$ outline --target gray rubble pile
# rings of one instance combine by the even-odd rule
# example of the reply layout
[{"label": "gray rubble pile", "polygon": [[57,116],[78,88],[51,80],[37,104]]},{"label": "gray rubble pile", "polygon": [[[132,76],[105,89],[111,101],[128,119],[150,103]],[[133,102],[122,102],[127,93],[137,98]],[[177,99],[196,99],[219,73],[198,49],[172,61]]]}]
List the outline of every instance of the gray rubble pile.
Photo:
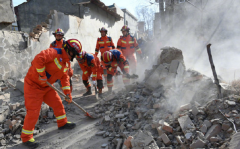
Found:
[{"label": "gray rubble pile", "polygon": [[[6,146],[9,144],[13,144],[17,143],[22,140],[21,139],[20,137],[24,120],[24,119],[26,115],[26,111],[24,103],[23,86],[23,80],[19,80],[18,82],[17,80],[17,85],[15,86],[7,81],[5,82],[0,82],[0,146]],[[43,103],[41,109],[39,119],[36,126],[34,131],[34,135],[35,135],[44,131],[44,130],[40,128],[39,122],[42,123],[49,123],[49,119],[54,117],[53,113],[45,103]]]},{"label": "gray rubble pile", "polygon": [[212,148],[227,147],[234,132],[231,123],[217,110],[221,109],[224,114],[234,119],[238,128],[239,125],[239,116],[237,107],[240,99],[238,96],[231,96],[221,99],[217,99],[217,92],[216,87],[211,79],[194,70],[186,70],[184,64],[183,58],[181,50],[175,48],[167,47],[162,49],[163,51],[160,56],[159,64],[153,66],[153,69],[146,71],[145,81],[133,84],[125,90],[120,91],[117,93],[107,97],[98,104],[94,110],[97,115],[101,117],[101,121],[97,124],[100,130],[96,135],[109,139],[109,143],[103,144],[102,148],[115,149],[140,149],[177,148]]}]

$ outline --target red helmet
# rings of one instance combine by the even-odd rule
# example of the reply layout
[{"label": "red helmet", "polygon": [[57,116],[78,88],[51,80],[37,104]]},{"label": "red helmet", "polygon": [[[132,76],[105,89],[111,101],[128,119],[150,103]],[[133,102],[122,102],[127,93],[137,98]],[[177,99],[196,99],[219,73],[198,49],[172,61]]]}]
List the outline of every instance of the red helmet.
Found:
[{"label": "red helmet", "polygon": [[64,48],[69,55],[70,55],[70,52],[74,53],[73,54],[71,61],[73,61],[73,57],[74,58],[79,55],[79,53],[83,52],[82,51],[82,47],[81,42],[76,39],[70,39],[66,41],[64,45]]},{"label": "red helmet", "polygon": [[101,27],[103,28],[99,29],[99,32],[107,32],[108,31],[105,27]]},{"label": "red helmet", "polygon": [[110,64],[112,61],[113,57],[111,52],[109,51],[107,51],[103,53],[102,60],[103,60],[105,64]]},{"label": "red helmet", "polygon": [[78,62],[82,64],[83,62],[84,64],[85,60],[86,51],[81,50],[83,51],[79,53],[80,54],[76,56],[78,57],[76,58]]},{"label": "red helmet", "polygon": [[55,31],[56,32],[52,34],[54,35],[58,34],[64,36],[64,31],[60,28],[59,28]]},{"label": "red helmet", "polygon": [[129,32],[130,28],[126,25],[124,25],[121,30],[121,31],[125,31]]}]

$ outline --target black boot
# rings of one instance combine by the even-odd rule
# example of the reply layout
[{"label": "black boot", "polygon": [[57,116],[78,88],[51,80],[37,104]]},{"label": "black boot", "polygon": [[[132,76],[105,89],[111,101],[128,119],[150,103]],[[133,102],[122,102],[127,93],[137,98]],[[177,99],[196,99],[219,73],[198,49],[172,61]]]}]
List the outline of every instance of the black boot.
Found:
[{"label": "black boot", "polygon": [[103,98],[102,89],[99,89],[99,97],[102,98]]},{"label": "black boot", "polygon": [[63,126],[58,128],[59,130],[68,129],[72,129],[76,127],[76,124],[74,123],[68,122]]},{"label": "black boot", "polygon": [[38,147],[39,146],[39,142],[38,144],[33,138],[28,141],[26,142],[23,142],[23,145],[28,147],[29,148],[33,149]]},{"label": "black boot", "polygon": [[88,87],[87,90],[87,92],[82,95],[84,96],[92,95],[91,87]]}]

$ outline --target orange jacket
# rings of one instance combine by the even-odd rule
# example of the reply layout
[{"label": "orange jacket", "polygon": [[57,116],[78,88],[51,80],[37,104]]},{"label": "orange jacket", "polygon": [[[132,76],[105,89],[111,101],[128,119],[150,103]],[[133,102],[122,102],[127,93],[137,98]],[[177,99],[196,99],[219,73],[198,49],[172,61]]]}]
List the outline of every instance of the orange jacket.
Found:
[{"label": "orange jacket", "polygon": [[136,50],[140,55],[142,53],[140,48],[138,46],[138,42],[137,44],[136,38],[130,35],[126,36],[127,37],[123,36],[120,36],[120,37],[117,44],[117,48],[122,51],[123,55],[133,55],[135,52],[135,48]]},{"label": "orange jacket", "polygon": [[[50,48],[63,48],[64,43],[65,45],[65,40],[62,39],[61,41],[56,41],[58,40],[53,41],[50,45]],[[68,69],[68,74],[71,78],[73,74],[73,69],[72,71],[70,60],[68,63],[69,71]]]},{"label": "orange jacket", "polygon": [[95,54],[98,55],[100,49],[101,55],[106,51],[108,51],[112,49],[115,49],[115,47],[111,37],[106,36],[99,38],[98,39],[96,45]]},{"label": "orange jacket", "polygon": [[89,72],[86,70],[90,68],[92,72],[92,80],[95,81],[97,76],[97,71],[100,71],[100,62],[99,58],[95,55],[94,54],[86,53],[85,62],[83,64],[79,63],[79,65],[83,71],[84,74],[86,74]]},{"label": "orange jacket", "polygon": [[61,80],[62,88],[65,94],[67,94],[71,93],[70,90],[69,77],[67,73],[68,68],[67,66],[67,62],[69,62],[69,59],[66,52],[62,47],[62,49],[58,48],[54,49],[55,48],[49,48],[47,49],[42,51],[38,54],[35,57],[31,63],[32,64],[27,73],[26,77],[33,81],[33,82],[41,88],[42,87],[46,87],[49,85],[45,84],[41,84],[40,79],[39,81],[39,76],[45,76],[47,77],[47,81],[52,84],[58,80],[59,79]]},{"label": "orange jacket", "polygon": [[112,51],[113,56],[113,60],[111,64],[106,66],[111,73],[116,73],[114,72],[119,64],[122,64],[124,66],[122,72],[130,73],[129,72],[129,64],[125,57],[122,53],[121,51],[114,49],[115,50],[110,50],[111,53]]}]

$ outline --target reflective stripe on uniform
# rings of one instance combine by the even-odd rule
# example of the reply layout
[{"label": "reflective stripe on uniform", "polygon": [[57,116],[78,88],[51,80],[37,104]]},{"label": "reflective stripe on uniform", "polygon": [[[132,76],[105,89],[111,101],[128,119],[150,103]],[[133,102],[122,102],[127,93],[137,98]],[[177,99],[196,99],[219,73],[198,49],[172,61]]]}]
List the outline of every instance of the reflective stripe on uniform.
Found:
[{"label": "reflective stripe on uniform", "polygon": [[59,63],[58,59],[56,58],[55,57],[54,61],[58,68],[61,69],[62,67]]},{"label": "reflective stripe on uniform", "polygon": [[116,67],[119,65],[117,64],[113,65]]},{"label": "reflective stripe on uniform", "polygon": [[85,71],[84,74],[86,75],[88,72],[89,71]]},{"label": "reflective stripe on uniform", "polygon": [[111,41],[106,41],[106,43],[111,43]]},{"label": "reflective stripe on uniform", "polygon": [[129,68],[129,66],[124,66],[124,68]]},{"label": "reflective stripe on uniform", "polygon": [[62,87],[62,90],[70,90],[70,86],[64,86],[66,87]]},{"label": "reflective stripe on uniform", "polygon": [[37,72],[43,72],[45,69],[45,67],[38,69],[36,67]]},{"label": "reflective stripe on uniform", "polygon": [[100,44],[104,44],[104,42],[97,42]]},{"label": "reflective stripe on uniform", "polygon": [[112,67],[110,67],[109,70],[110,72],[112,69]]},{"label": "reflective stripe on uniform", "polygon": [[140,47],[139,49],[135,50],[137,51],[141,51]]},{"label": "reflective stripe on uniform", "polygon": [[97,74],[92,74],[92,77],[97,77]]},{"label": "reflective stripe on uniform", "polygon": [[108,86],[113,85],[113,83],[109,83],[107,84]]},{"label": "reflective stripe on uniform", "polygon": [[127,42],[122,40],[121,42],[127,44],[125,43]]},{"label": "reflective stripe on uniform", "polygon": [[60,120],[66,118],[66,115],[64,115],[56,117],[57,120]]},{"label": "reflective stripe on uniform", "polygon": [[33,134],[33,131],[22,129],[22,133],[29,135]]},{"label": "reflective stripe on uniform", "polygon": [[66,72],[68,69],[69,68],[64,68],[64,72]]},{"label": "reflective stripe on uniform", "polygon": [[[82,48],[81,43],[79,43],[79,41],[76,40],[72,40],[70,41],[71,44],[73,41],[74,43],[78,44],[79,48],[76,49],[80,50]],[[76,47],[75,47],[76,48]],[[80,48],[80,49],[79,48]]]},{"label": "reflective stripe on uniform", "polygon": [[129,41],[129,43],[134,43],[134,41]]}]

